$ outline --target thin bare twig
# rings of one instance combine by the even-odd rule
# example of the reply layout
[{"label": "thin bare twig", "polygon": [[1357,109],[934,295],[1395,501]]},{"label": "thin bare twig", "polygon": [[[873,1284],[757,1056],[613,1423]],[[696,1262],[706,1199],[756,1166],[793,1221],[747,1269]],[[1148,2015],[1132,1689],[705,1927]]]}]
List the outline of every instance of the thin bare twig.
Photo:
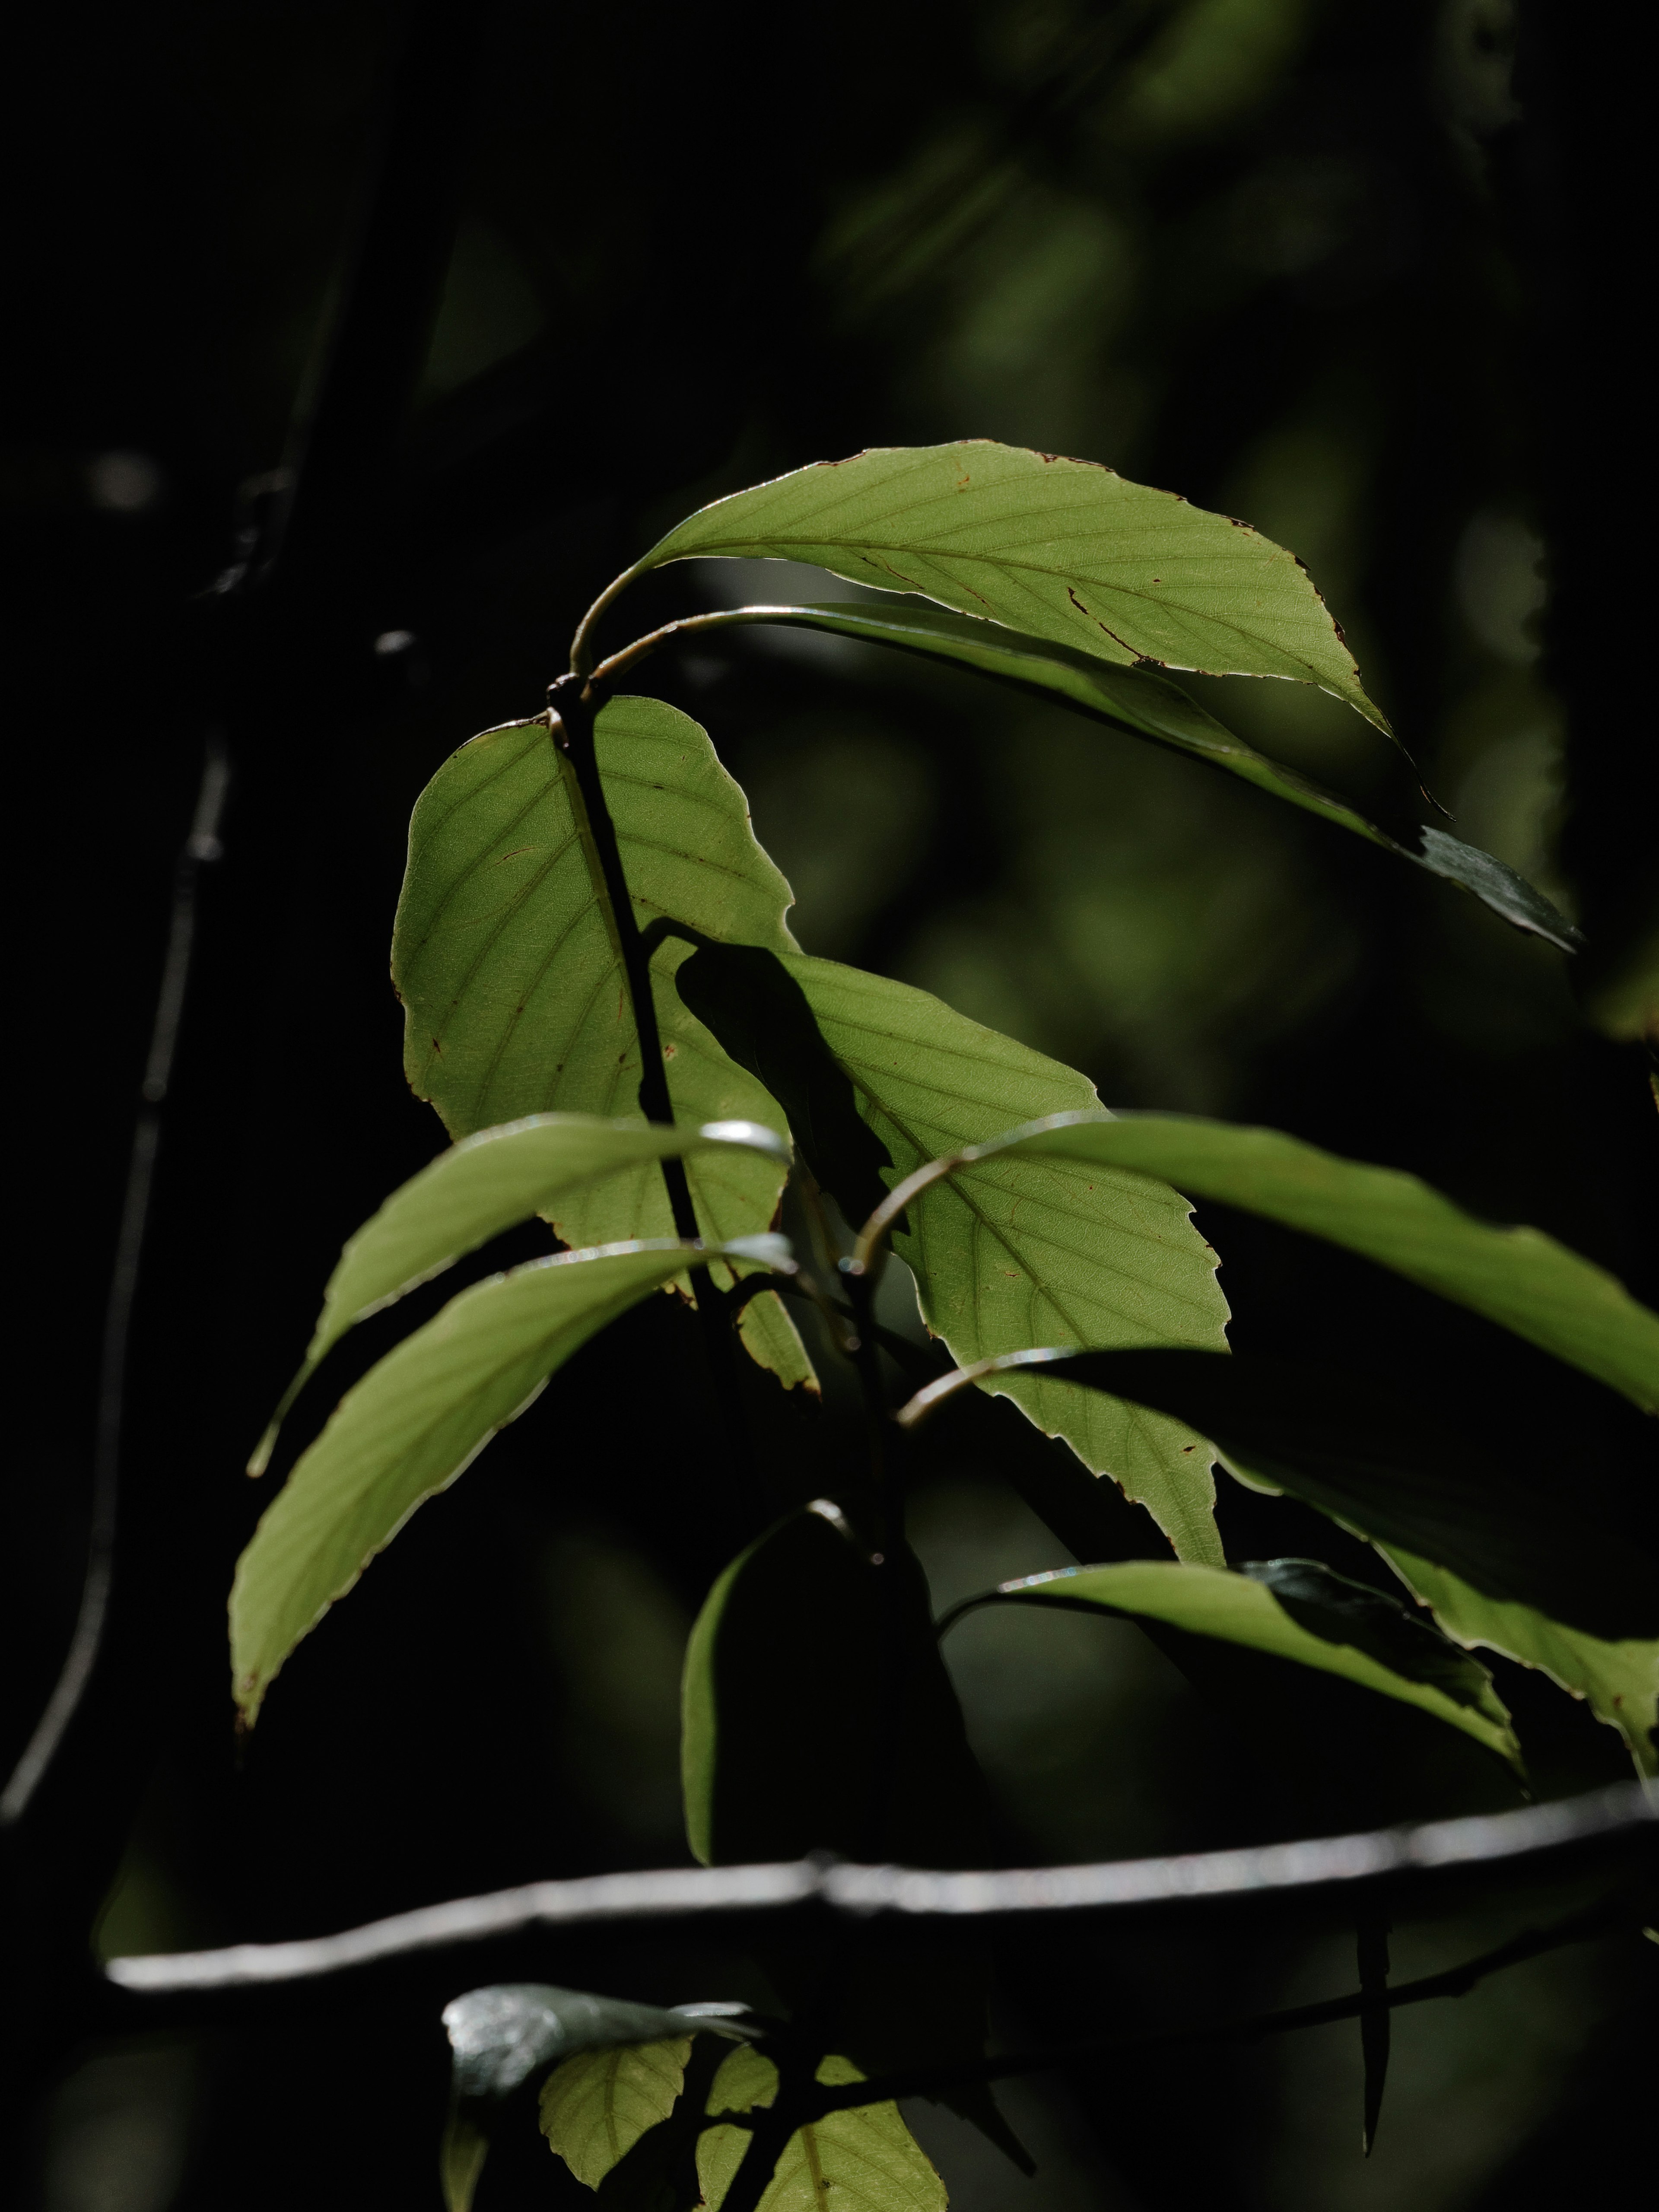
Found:
[{"label": "thin bare twig", "polygon": [[109,1980],[127,1990],[155,1995],[304,1982],[414,1954],[498,1940],[538,1929],[771,1913],[812,1905],[854,1918],[884,1914],[938,1923],[992,1917],[1139,1908],[1294,1892],[1536,1859],[1575,1844],[1643,1836],[1659,1841],[1659,1796],[1635,1781],[1567,1800],[1516,1810],[1343,1836],[1196,1854],[1045,1869],[954,1873],[860,1865],[823,1859],[747,1866],[610,1874],[538,1883],[419,1909],[331,1936],[195,1953],[112,1959],[105,1970]]},{"label": "thin bare twig", "polygon": [[185,1006],[195,936],[199,872],[221,857],[220,828],[231,774],[222,737],[216,731],[208,738],[192,823],[176,864],[169,931],[135,1127],[106,1310],[99,1371],[88,1556],[78,1613],[62,1670],[46,1705],[0,1797],[0,1828],[22,1820],[83,1700],[101,1648],[113,1590],[127,1368],[133,1315],[159,1154],[162,1122]]}]

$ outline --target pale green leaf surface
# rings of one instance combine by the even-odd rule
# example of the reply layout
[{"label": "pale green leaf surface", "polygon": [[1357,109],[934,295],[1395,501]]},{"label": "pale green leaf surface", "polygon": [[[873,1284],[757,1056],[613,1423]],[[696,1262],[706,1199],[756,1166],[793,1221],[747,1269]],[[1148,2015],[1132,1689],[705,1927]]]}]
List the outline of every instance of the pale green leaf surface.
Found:
[{"label": "pale green leaf surface", "polygon": [[771,1130],[743,1121],[672,1129],[574,1115],[544,1115],[480,1132],[459,1142],[400,1188],[347,1243],[326,1288],[324,1306],[304,1361],[250,1464],[249,1473],[262,1473],[283,1416],[327,1351],[354,1323],[436,1275],[456,1259],[538,1212],[549,1211],[568,1192],[672,1155],[690,1157],[732,1145],[787,1164],[787,1143]]},{"label": "pale green leaf surface", "polygon": [[343,1398],[319,1436],[297,1462],[239,1561],[230,1601],[233,1678],[236,1699],[247,1724],[286,1656],[424,1501],[454,1480],[496,1431],[525,1410],[553,1371],[603,1326],[685,1267],[688,1248],[669,1239],[541,1259],[471,1286],[378,1363]]},{"label": "pale green leaf surface", "polygon": [[1352,656],[1301,563],[1248,526],[1194,507],[1176,495],[1134,483],[1097,465],[975,439],[927,447],[875,449],[837,463],[819,463],[714,502],[676,526],[638,566],[642,570],[690,556],[776,557],[818,566],[858,584],[922,594],[945,606],[1122,665],[1146,659],[1169,667],[1311,681],[1341,698],[1386,732],[1389,725],[1364,694]]},{"label": "pale green leaf surface", "polygon": [[[1227,1307],[1215,1279],[1216,1256],[1191,1224],[1188,1201],[1168,1187],[1092,1164],[994,1159],[926,1190],[908,1209],[909,1229],[896,1247],[916,1274],[924,1319],[962,1365],[1036,1343],[1122,1347],[1167,1344],[1224,1349]],[[932,1158],[1000,1133],[1009,1112],[1098,1109],[1095,1090],[1083,1075],[964,1018],[922,991],[829,962],[795,956],[784,963],[804,988],[827,1045],[856,1085],[861,1110],[888,1147],[896,1181]],[[1111,1474],[1129,1498],[1146,1505],[1182,1557],[1220,1563],[1209,1448],[1183,1423],[1036,1373],[999,1376],[997,1382],[1045,1432],[1064,1437],[1093,1472]]]},{"label": "pale green leaf surface", "polygon": [[1483,1646],[1544,1673],[1573,1695],[1586,1700],[1599,1719],[1622,1733],[1639,1773],[1652,1778],[1659,1772],[1659,1641],[1632,1639],[1608,1642],[1557,1621],[1529,1606],[1489,1597],[1444,1568],[1394,1547],[1379,1547],[1409,1589],[1432,1610],[1446,1634],[1465,1646]]},{"label": "pale green leaf surface", "polygon": [[1518,1769],[1521,1753],[1506,1711],[1485,1670],[1397,1603],[1312,1561],[1260,1562],[1243,1572],[1166,1561],[1148,1561],[1055,1571],[1004,1584],[981,1601],[1109,1612],[1148,1620],[1328,1673],[1421,1710],[1457,1729]]},{"label": "pale green leaf surface", "polygon": [[776,1292],[769,1290],[756,1293],[741,1307],[738,1334],[755,1363],[775,1375],[785,1389],[801,1388],[815,1397],[821,1395],[821,1386],[810,1354],[785,1304]]},{"label": "pale green leaf surface", "polygon": [[848,602],[740,611],[757,620],[832,632],[950,660],[1031,693],[1062,700],[1073,708],[1200,759],[1473,893],[1508,922],[1571,951],[1583,943],[1579,932],[1546,897],[1505,863],[1431,826],[1415,830],[1416,845],[1396,838],[1337,795],[1245,744],[1174,684],[1145,667],[1118,665],[1079,650],[934,607]]},{"label": "pale green leaf surface", "polygon": [[[896,2104],[890,2102],[835,2112],[789,2137],[757,2212],[945,2212],[947,2199],[943,2182],[905,2124]],[[775,2101],[777,2087],[776,2068],[759,2052],[745,2048],[732,2051],[714,2077],[706,2107],[710,2114],[748,2112]],[[697,2171],[707,2212],[717,2212],[750,2140],[748,2130],[728,2125],[706,2129],[697,2142]],[[841,2085],[865,2078],[847,2059],[830,2056],[818,2066],[816,2079],[827,2085]]]},{"label": "pale green leaf surface", "polygon": [[[568,765],[541,720],[486,732],[450,757],[422,794],[411,820],[409,860],[393,936],[393,977],[406,1008],[405,1073],[417,1096],[431,1100],[455,1138],[528,1115],[570,1112],[638,1124],[639,1048],[624,980]],[[743,795],[695,720],[658,702],[628,696],[610,701],[596,720],[596,749],[639,923],[670,915],[715,939],[790,951],[788,884],[754,840]],[[683,1006],[671,978],[691,947],[671,939],[652,960],[656,1007],[676,1120],[689,1125],[736,1121],[776,1125],[775,1103]],[[555,1229],[568,1243],[584,1246],[672,1233],[667,1200],[653,1161],[570,1191],[551,1209]],[[691,1156],[687,1170],[703,1234],[722,1239],[766,1229],[785,1174],[781,1162],[728,1146]]]},{"label": "pale green leaf surface", "polygon": [[594,2190],[644,2133],[671,2112],[681,2092],[692,2038],[687,2037],[582,2053],[563,2060],[546,2079],[538,2099],[541,2131],[578,2180]]},{"label": "pale green leaf surface", "polygon": [[[1612,1275],[1534,1228],[1493,1226],[1472,1217],[1409,1173],[1346,1160],[1279,1132],[1185,1116],[1072,1115],[976,1146],[949,1177],[977,1176],[987,1164],[1018,1161],[1053,1163],[1073,1172],[1127,1170],[1176,1181],[1194,1198],[1237,1206],[1353,1250],[1492,1320],[1619,1390],[1646,1411],[1659,1411],[1659,1316],[1633,1299]],[[1043,1343],[1043,1332],[1033,1328],[1025,1342]]]}]

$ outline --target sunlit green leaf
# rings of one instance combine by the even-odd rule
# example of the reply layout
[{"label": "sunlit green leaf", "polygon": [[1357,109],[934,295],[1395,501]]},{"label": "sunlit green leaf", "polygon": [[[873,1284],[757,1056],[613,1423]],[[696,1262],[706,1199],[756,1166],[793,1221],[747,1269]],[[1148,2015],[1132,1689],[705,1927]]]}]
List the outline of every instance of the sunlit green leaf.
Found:
[{"label": "sunlit green leaf", "polygon": [[821,1500],[780,1523],[742,1553],[717,1581],[693,1628],[684,1665],[682,1753],[687,1830],[693,1851],[705,1864],[790,1858],[822,1847],[854,1857],[890,1856],[923,1866],[969,1863],[984,1845],[982,1789],[951,1686],[938,1656],[923,1577],[908,1551],[878,1565],[835,1507]]},{"label": "sunlit green leaf", "polygon": [[354,1323],[437,1274],[459,1256],[539,1212],[550,1211],[568,1193],[672,1155],[690,1157],[732,1145],[787,1164],[789,1147],[774,1131],[747,1122],[714,1123],[698,1128],[672,1129],[573,1115],[544,1115],[480,1132],[453,1146],[398,1189],[347,1243],[325,1291],[323,1309],[304,1362],[250,1464],[249,1473],[263,1472],[283,1413],[327,1351]]},{"label": "sunlit green leaf", "polygon": [[[927,1174],[952,1180],[979,1175],[986,1165],[1041,1161],[1076,1172],[1124,1170],[1173,1180],[1194,1198],[1233,1206],[1344,1246],[1483,1315],[1620,1391],[1646,1411],[1659,1410],[1659,1316],[1632,1298],[1613,1277],[1533,1227],[1497,1227],[1478,1220],[1407,1173],[1346,1160],[1279,1132],[1187,1117],[1137,1115],[1117,1117],[1098,1112],[1060,1115],[937,1162]],[[919,1174],[891,1194],[888,1206],[916,1208],[925,1178]],[[1026,1343],[1091,1342],[1085,1333],[1028,1328]]]},{"label": "sunlit green leaf", "polygon": [[596,1332],[685,1267],[689,1248],[671,1240],[653,1240],[538,1260],[470,1287],[382,1359],[348,1394],[266,1510],[238,1565],[230,1604],[234,1687],[246,1722],[251,1725],[270,1683],[289,1653],[422,1503],[455,1480],[497,1430],[524,1411],[554,1371]]},{"label": "sunlit green leaf", "polygon": [[1114,665],[1075,647],[1012,632],[999,624],[927,605],[846,602],[744,610],[757,620],[840,634],[958,663],[1033,695],[1061,701],[1073,708],[1205,761],[1470,891],[1510,923],[1571,951],[1582,942],[1580,933],[1534,886],[1500,860],[1435,828],[1400,825],[1396,836],[1333,793],[1247,744],[1172,684],[1146,667]]},{"label": "sunlit green leaf", "polygon": [[1320,684],[1385,730],[1389,726],[1364,694],[1352,656],[1301,563],[1251,528],[1091,463],[970,439],[931,447],[875,449],[836,463],[817,464],[714,502],[677,526],[638,566],[640,571],[690,556],[775,557],[819,566],[859,584],[922,594],[946,606],[1123,665],[1143,660],[1192,671],[1284,678]]},{"label": "sunlit green leaf", "polygon": [[[757,2212],[946,2212],[945,2185],[905,2125],[896,2105],[890,2102],[838,2111],[793,2134],[785,2146]],[[758,2051],[741,2050],[732,2052],[715,2077],[708,2102],[709,2114],[750,2112],[773,2104],[777,2094],[776,2067]],[[708,2129],[698,2140],[697,2168],[708,2212],[717,2212],[750,2142],[749,2130],[729,2125]],[[817,2067],[816,2079],[827,2085],[841,2085],[865,2078],[846,2058],[830,2057]]]},{"label": "sunlit green leaf", "polygon": [[680,2094],[691,2043],[690,2036],[582,2053],[562,2060],[544,2082],[539,2097],[539,2124],[553,2151],[563,2159],[577,2179],[594,2190],[647,2130],[670,2114]]},{"label": "sunlit green leaf", "polygon": [[1659,1639],[1603,1640],[1556,1620],[1532,1607],[1490,1598],[1443,1567],[1390,1545],[1383,1552],[1412,1591],[1432,1609],[1446,1633],[1465,1645],[1486,1647],[1546,1674],[1573,1695],[1585,1699],[1598,1718],[1622,1733],[1639,1772],[1659,1777]]},{"label": "sunlit green leaf", "polygon": [[[450,757],[416,802],[393,944],[393,977],[406,1007],[405,1070],[416,1095],[431,1100],[455,1138],[528,1115],[567,1111],[638,1123],[639,1048],[623,976],[568,765],[541,720],[487,732]],[[710,937],[790,951],[788,886],[753,838],[742,793],[719,763],[705,732],[690,718],[653,700],[612,699],[598,716],[595,744],[639,922],[672,915]],[[675,939],[659,947],[651,963],[667,1079],[677,1119],[689,1126],[738,1120],[776,1126],[776,1109],[762,1086],[728,1057],[681,1001],[671,978],[691,948]],[[560,1237],[582,1246],[672,1233],[668,1204],[653,1161],[569,1191],[550,1210]],[[729,1146],[692,1156],[687,1170],[704,1235],[727,1237],[767,1229],[784,1178],[781,1161]]]},{"label": "sunlit green leaf", "polygon": [[[924,1191],[909,1208],[895,1248],[915,1272],[924,1318],[962,1364],[1032,1344],[1224,1346],[1225,1302],[1215,1280],[1216,1256],[1192,1225],[1188,1200],[1168,1187],[1091,1163],[992,1159]],[[795,956],[784,962],[803,988],[827,1044],[855,1085],[862,1112],[889,1152],[894,1176],[907,1177],[933,1157],[1000,1135],[1012,1115],[1100,1109],[1094,1088],[1083,1075],[963,1017],[926,993],[835,963]],[[1181,1556],[1220,1563],[1208,1447],[1186,1425],[1042,1376],[1012,1376],[997,1382],[1045,1432],[1064,1437],[1093,1472],[1109,1474],[1129,1498],[1146,1505]]]},{"label": "sunlit green leaf", "polygon": [[998,1603],[1110,1613],[1146,1619],[1332,1674],[1424,1711],[1458,1729],[1519,1768],[1521,1756],[1508,1716],[1485,1669],[1400,1603],[1310,1560],[1282,1559],[1255,1564],[1239,1572],[1171,1562],[1146,1561],[1062,1570],[1010,1583],[959,1609]]}]

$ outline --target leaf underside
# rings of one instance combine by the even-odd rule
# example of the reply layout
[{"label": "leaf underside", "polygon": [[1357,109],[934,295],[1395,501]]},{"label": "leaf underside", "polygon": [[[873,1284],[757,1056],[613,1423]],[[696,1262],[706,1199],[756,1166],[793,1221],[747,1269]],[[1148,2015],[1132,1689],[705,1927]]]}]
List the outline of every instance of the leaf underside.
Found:
[{"label": "leaf underside", "polygon": [[[456,1137],[531,1115],[568,1111],[644,1124],[638,1109],[639,1046],[623,976],[567,764],[540,721],[485,732],[448,759],[417,801],[394,935],[393,977],[406,1008],[405,1074]],[[597,717],[595,744],[639,924],[672,915],[712,938],[792,951],[787,883],[753,838],[742,793],[719,763],[705,732],[691,719],[653,700],[614,698]],[[674,939],[659,945],[650,965],[675,1120],[688,1125],[739,1119],[777,1127],[775,1103],[682,1004],[672,977],[691,948]],[[554,1227],[568,1243],[584,1246],[672,1234],[667,1200],[653,1164],[574,1192],[553,1209]],[[734,1152],[692,1158],[687,1170],[703,1235],[725,1239],[768,1228],[785,1173],[780,1163]]]},{"label": "leaf underside", "polygon": [[1085,1170],[1128,1170],[1177,1182],[1195,1198],[1237,1206],[1345,1247],[1483,1315],[1623,1394],[1645,1412],[1659,1411],[1659,1316],[1631,1297],[1613,1276],[1534,1228],[1494,1226],[1474,1218],[1409,1173],[1345,1159],[1279,1132],[1182,1116],[1094,1114],[1060,1117],[1047,1127],[1031,1127],[975,1147],[977,1157],[951,1176],[977,1175],[984,1163],[1041,1160]]},{"label": "leaf underside", "polygon": [[[916,1275],[923,1318],[961,1364],[1038,1343],[1224,1346],[1227,1306],[1215,1279],[1216,1256],[1193,1225],[1188,1200],[1164,1184],[1088,1164],[994,1160],[926,1189],[907,1209],[908,1229],[895,1247]],[[804,989],[827,1044],[854,1081],[862,1113],[887,1150],[895,1182],[934,1158],[1001,1133],[1011,1113],[1099,1109],[1095,1090],[1083,1075],[959,1015],[928,994],[846,966],[796,955],[783,962]],[[1182,1557],[1220,1563],[1209,1449],[1188,1425],[1037,1375],[1014,1375],[997,1383],[1044,1432],[1063,1437],[1094,1473],[1112,1475],[1129,1498],[1146,1505]]]},{"label": "leaf underside", "polygon": [[1389,725],[1364,692],[1352,656],[1300,562],[1247,526],[1194,507],[1176,495],[1133,483],[1098,465],[971,439],[930,447],[874,449],[838,463],[817,464],[713,503],[676,526],[638,566],[643,570],[690,556],[775,557],[816,565],[859,584],[923,595],[954,610],[1123,665],[1146,660],[1173,668],[1290,678],[1320,684],[1386,731]]},{"label": "leaf underside", "polygon": [[495,1431],[525,1410],[558,1366],[600,1328],[685,1267],[686,1247],[664,1239],[651,1243],[552,1256],[471,1285],[377,1364],[344,1397],[321,1433],[295,1464],[239,1561],[230,1601],[233,1684],[245,1723],[252,1724],[268,1686],[289,1653],[422,1503],[455,1480]]},{"label": "leaf underside", "polygon": [[994,623],[930,606],[831,602],[753,610],[756,619],[877,642],[973,669],[1030,696],[1060,701],[1072,709],[1201,760],[1472,893],[1511,925],[1572,952],[1583,944],[1582,933],[1534,887],[1504,862],[1437,828],[1401,820],[1392,832],[1334,793],[1248,744],[1171,683],[1147,667],[1117,665],[1071,647],[1016,634]]}]

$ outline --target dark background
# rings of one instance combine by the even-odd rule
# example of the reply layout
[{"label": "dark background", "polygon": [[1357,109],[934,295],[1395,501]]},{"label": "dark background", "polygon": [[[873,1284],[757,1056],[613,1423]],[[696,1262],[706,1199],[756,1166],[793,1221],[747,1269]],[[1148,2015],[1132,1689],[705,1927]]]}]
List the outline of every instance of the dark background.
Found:
[{"label": "dark background", "polygon": [[[438,1142],[438,1126],[404,1089],[386,952],[409,805],[455,744],[535,710],[576,618],[608,578],[702,500],[821,456],[988,434],[1107,463],[1251,521],[1304,557],[1459,833],[1530,872],[1589,931],[1576,974],[1449,889],[1196,766],[870,649],[750,634],[654,664],[651,684],[706,721],[794,886],[807,949],[882,969],[1080,1066],[1111,1103],[1266,1121],[1540,1224],[1659,1301],[1651,1106],[1636,983],[1656,910],[1629,14],[1497,0],[909,3],[866,17],[729,6],[61,5],[13,28],[3,503],[14,919],[12,1273],[21,1325],[5,1490],[7,1759],[25,1740],[61,1662],[81,1581],[102,1305],[159,972],[175,856],[218,731],[234,782],[195,971],[137,1320],[118,1603],[105,1665],[18,1855],[14,1998],[46,2078],[4,2154],[51,2212],[435,2201],[442,2091],[434,2003],[335,1999],[285,2021],[87,2044],[75,2025],[88,1931],[103,1953],[310,1933],[451,1894],[597,1867],[684,1858],[675,1788],[675,1682],[685,1628],[744,1528],[709,1436],[695,1345],[665,1300],[591,1348],[453,1493],[430,1505],[285,1671],[255,1741],[234,1741],[222,1642],[224,1593],[262,1496],[238,1470],[311,1324],[341,1240]],[[1038,2182],[938,2142],[956,2203],[1468,2208],[1610,2185],[1650,2078],[1653,1967],[1628,1945],[1543,1962],[1486,1995],[1401,2021],[1388,2118],[1360,2166],[1356,2037],[1334,2029],[1267,2053],[1012,2100],[1044,2163]],[[964,1629],[955,1652],[1012,1860],[1204,1845],[1516,1800],[1461,1744],[1346,1706],[1328,1773],[1218,1717],[1135,1632],[1049,1619]],[[1459,1375],[1559,1449],[1560,1475],[1607,1510],[1609,1544],[1651,1515],[1651,1450],[1641,1423],[1540,1358],[1341,1257],[1206,1215],[1243,1345],[1357,1353],[1372,1365]],[[1079,2027],[1079,2005],[1166,2017],[1345,1985],[1336,1935],[1071,1940],[1009,1974],[1009,2023]],[[942,1425],[923,1467],[919,1541],[943,1598],[1063,1556],[1004,1480],[1011,1455],[1041,1448],[994,1417]],[[1253,740],[1364,800],[1397,799],[1402,770],[1374,732],[1322,695],[1243,680],[1194,687]],[[1612,1735],[1535,1679],[1500,1663],[1541,1794],[1617,1777]],[[830,1481],[851,1415],[841,1395],[814,1416],[750,1377],[777,1504]],[[1363,1572],[1364,1555],[1290,1505],[1229,1492],[1223,1528],[1234,1555],[1314,1550]],[[270,580],[215,608],[243,527],[264,556],[306,391],[324,395]],[[621,1950],[581,1961],[598,1986],[684,1997],[744,1970]],[[726,569],[681,568],[635,595],[634,621],[750,592]],[[541,2149],[491,2170],[482,2210],[577,2192]],[[1407,1965],[1441,1962],[1486,1931],[1480,1915],[1405,1933]]]}]

